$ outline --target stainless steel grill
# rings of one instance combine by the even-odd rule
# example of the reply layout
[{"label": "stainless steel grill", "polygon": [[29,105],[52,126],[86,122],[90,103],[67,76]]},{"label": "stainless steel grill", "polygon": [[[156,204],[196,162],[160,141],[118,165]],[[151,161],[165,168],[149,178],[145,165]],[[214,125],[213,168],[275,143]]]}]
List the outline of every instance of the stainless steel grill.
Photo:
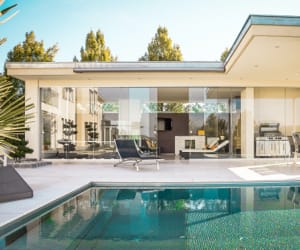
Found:
[{"label": "stainless steel grill", "polygon": [[290,145],[288,137],[282,135],[282,134],[279,130],[279,123],[262,123],[259,128],[259,136],[256,137],[256,157],[289,157],[291,152]]}]

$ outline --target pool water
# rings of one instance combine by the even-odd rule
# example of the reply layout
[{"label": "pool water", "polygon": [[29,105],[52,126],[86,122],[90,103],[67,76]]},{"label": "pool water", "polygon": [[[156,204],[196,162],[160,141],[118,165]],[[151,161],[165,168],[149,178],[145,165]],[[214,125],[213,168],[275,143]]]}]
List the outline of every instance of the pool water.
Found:
[{"label": "pool water", "polygon": [[300,249],[300,212],[299,208],[300,198],[300,187],[280,186],[263,186],[249,187],[196,188],[188,189],[161,188],[129,189],[91,188],[76,196],[17,230],[8,234],[0,239],[0,249],[37,249],[41,250],[46,249],[154,249],[286,249]]}]

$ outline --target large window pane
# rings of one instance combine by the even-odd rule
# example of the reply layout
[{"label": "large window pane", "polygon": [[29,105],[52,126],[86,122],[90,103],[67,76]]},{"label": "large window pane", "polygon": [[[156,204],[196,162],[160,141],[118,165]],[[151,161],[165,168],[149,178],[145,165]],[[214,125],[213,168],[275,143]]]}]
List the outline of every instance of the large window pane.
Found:
[{"label": "large window pane", "polygon": [[112,158],[116,157],[114,140],[119,137],[126,138],[134,138],[142,150],[149,150],[149,144],[162,155],[179,155],[179,148],[201,150],[217,139],[218,143],[228,140],[228,145],[218,152],[217,157],[221,155],[225,157],[239,156],[241,149],[241,107],[240,103],[241,89],[237,88],[112,88],[85,87],[71,88],[58,88],[42,88],[41,93],[43,97],[41,105],[42,110],[43,146],[44,158]]}]

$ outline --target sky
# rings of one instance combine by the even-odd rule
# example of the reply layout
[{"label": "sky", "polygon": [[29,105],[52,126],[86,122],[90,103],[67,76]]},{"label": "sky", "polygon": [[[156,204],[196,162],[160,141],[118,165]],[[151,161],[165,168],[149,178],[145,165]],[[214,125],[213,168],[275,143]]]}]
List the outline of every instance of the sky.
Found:
[{"label": "sky", "polygon": [[[117,56],[118,61],[137,61],[147,50],[147,46],[154,36],[159,26],[167,27],[172,42],[179,45],[185,61],[220,61],[220,56],[225,49],[231,47],[248,17],[251,14],[300,16],[300,0],[294,0],[169,0],[4,0],[0,0],[0,10],[17,2],[17,7],[8,13],[19,11],[17,15],[4,24],[0,25],[0,38],[7,37],[7,42],[0,47],[0,69],[2,69],[8,52],[12,50],[14,46],[24,41],[26,32],[34,31],[37,41],[43,41],[46,49],[56,44],[60,48],[53,61],[60,62],[72,61],[74,56],[80,59],[80,48],[85,45],[86,36],[92,29],[95,33],[99,29],[104,35],[106,44],[111,50],[113,56]],[[0,17],[0,21],[9,15],[4,16]]]}]

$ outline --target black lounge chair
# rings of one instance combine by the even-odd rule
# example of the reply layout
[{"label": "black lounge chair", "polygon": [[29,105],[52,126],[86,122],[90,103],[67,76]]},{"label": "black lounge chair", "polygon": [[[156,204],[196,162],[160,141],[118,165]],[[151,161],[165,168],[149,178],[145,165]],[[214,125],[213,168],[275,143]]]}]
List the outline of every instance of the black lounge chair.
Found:
[{"label": "black lounge chair", "polygon": [[141,151],[136,144],[135,140],[131,139],[116,139],[115,141],[117,153],[118,153],[120,161],[118,163],[114,164],[114,168],[115,167],[123,163],[129,162],[133,162],[133,166],[135,166],[137,171],[139,171],[139,163],[145,160],[154,160],[156,164],[157,170],[159,170],[159,158],[156,156],[150,154],[144,153],[141,152]]}]

